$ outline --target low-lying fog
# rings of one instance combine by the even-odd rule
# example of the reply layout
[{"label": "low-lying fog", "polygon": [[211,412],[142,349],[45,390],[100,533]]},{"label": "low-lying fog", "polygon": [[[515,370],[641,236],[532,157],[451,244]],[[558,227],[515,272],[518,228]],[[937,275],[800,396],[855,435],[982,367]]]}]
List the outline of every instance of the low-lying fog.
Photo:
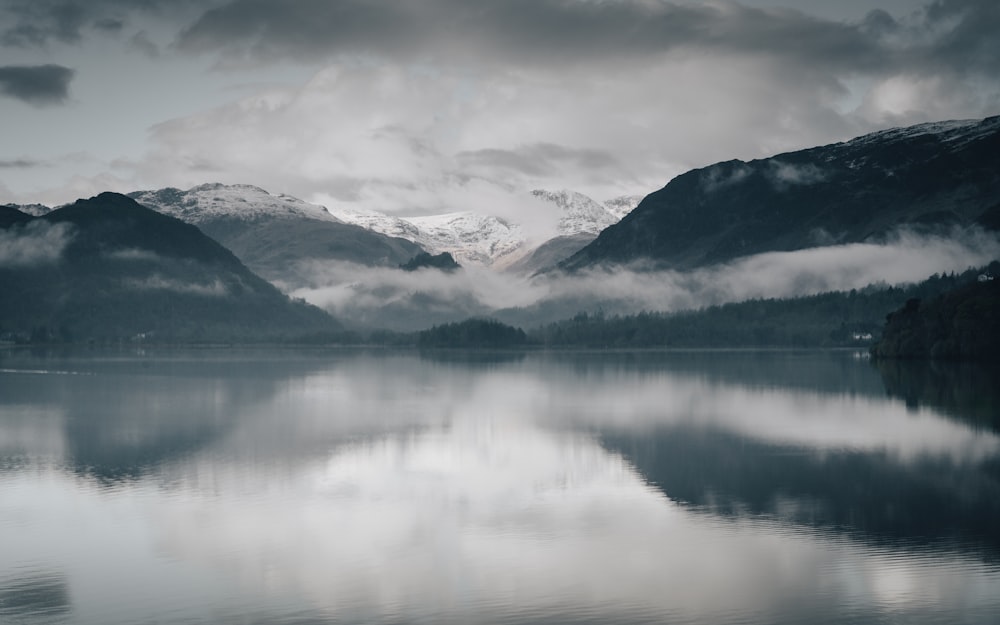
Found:
[{"label": "low-lying fog", "polygon": [[858,243],[754,255],[723,264],[687,271],[610,268],[592,269],[571,274],[557,272],[534,276],[519,276],[470,265],[452,274],[430,269],[407,272],[395,269],[365,267],[343,262],[314,262],[301,268],[309,278],[306,286],[288,289],[290,294],[326,309],[348,325],[364,328],[386,328],[405,331],[422,329],[440,323],[487,315],[528,327],[570,317],[578,312],[603,310],[607,314],[626,314],[644,311],[678,311],[757,298],[781,298],[860,288],[877,283],[893,285],[920,281],[936,273],[958,272],[987,264],[1000,256],[1000,240],[978,229],[960,229],[946,236],[919,234],[903,229],[880,243]]}]

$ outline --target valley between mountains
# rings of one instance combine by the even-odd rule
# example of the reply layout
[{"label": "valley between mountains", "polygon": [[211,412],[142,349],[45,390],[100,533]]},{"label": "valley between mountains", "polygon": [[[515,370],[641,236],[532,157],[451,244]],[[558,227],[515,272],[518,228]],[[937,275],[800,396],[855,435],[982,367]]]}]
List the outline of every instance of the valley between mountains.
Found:
[{"label": "valley between mountains", "polygon": [[[0,206],[0,335],[5,342],[352,342],[413,343],[434,325],[438,332],[423,339],[441,347],[451,344],[448,332],[477,344],[529,343],[598,347],[621,346],[867,345],[879,337],[886,315],[914,298],[928,299],[975,281],[992,282],[1000,253],[1000,117],[950,121],[882,131],[848,141],[747,162],[727,161],[685,173],[646,195],[596,199],[568,190],[523,192],[524,223],[475,210],[431,215],[393,215],[341,206],[329,208],[248,185],[203,184],[187,190],[165,189],[103,194],[62,207]],[[497,329],[515,325],[520,334]]]}]

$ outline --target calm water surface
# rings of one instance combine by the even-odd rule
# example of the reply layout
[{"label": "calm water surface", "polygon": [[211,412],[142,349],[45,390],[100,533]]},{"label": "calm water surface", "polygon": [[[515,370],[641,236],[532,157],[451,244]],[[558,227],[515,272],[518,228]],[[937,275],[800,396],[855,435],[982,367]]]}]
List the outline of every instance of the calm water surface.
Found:
[{"label": "calm water surface", "polygon": [[13,624],[238,623],[1000,623],[1000,405],[996,369],[894,364],[877,368],[851,352],[715,352],[498,355],[336,352],[154,351],[144,352],[39,353],[0,351],[0,622]]}]

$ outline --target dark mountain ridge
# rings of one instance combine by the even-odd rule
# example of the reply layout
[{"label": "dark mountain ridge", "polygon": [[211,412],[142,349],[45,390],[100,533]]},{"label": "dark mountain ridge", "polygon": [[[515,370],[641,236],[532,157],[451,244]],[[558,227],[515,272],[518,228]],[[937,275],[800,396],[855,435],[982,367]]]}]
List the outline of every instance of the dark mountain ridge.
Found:
[{"label": "dark mountain ridge", "polygon": [[563,269],[574,270],[596,265],[646,262],[655,267],[690,268],[713,264],[763,252],[796,250],[825,245],[878,240],[901,226],[921,231],[945,231],[954,226],[977,226],[991,230],[1000,229],[1000,116],[977,121],[943,122],[877,132],[846,142],[797,151],[748,162],[728,161],[684,173],[647,197],[618,224],[605,229],[596,240],[560,264]]},{"label": "dark mountain ridge", "polygon": [[143,336],[165,341],[238,341],[286,339],[307,333],[336,331],[341,326],[321,309],[290,300],[270,284],[250,271],[227,249],[201,232],[197,227],[144,207],[124,195],[104,193],[36,217],[11,209],[0,209],[0,234],[6,251],[0,254],[0,329],[15,336],[29,333],[42,339],[58,336],[61,340],[115,340]]}]

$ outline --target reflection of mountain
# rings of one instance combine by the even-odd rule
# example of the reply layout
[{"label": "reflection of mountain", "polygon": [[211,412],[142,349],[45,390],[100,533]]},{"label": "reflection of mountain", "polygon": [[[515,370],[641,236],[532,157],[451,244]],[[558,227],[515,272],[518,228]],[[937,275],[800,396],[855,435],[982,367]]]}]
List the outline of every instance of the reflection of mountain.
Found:
[{"label": "reflection of mountain", "polygon": [[637,351],[622,350],[606,352],[555,352],[550,355],[551,360],[564,363],[577,375],[590,376],[664,374],[674,377],[704,380],[711,383],[763,389],[804,390],[832,395],[841,395],[847,387],[853,394],[871,397],[883,397],[884,389],[870,369],[861,365],[862,352],[839,350],[715,350]]},{"label": "reflection of mountain", "polygon": [[929,406],[942,411],[946,415],[977,427],[983,427],[1000,434],[1000,388],[996,385],[1000,377],[1000,365],[993,363],[961,363],[942,361],[880,360],[873,363],[881,375],[888,396],[902,398],[911,409],[916,410],[922,406]]},{"label": "reflection of mountain", "polygon": [[[13,623],[30,622],[63,622],[71,610],[71,599],[67,579],[62,574],[29,574],[23,577],[9,581],[0,579],[0,620]],[[32,621],[21,621],[24,616],[30,616]]]},{"label": "reflection of mountain", "polygon": [[[33,429],[14,449],[0,445],[0,451],[17,456],[46,455],[55,447],[63,457],[57,459],[77,472],[107,482],[135,479],[217,443],[238,426],[247,413],[273,399],[286,379],[304,376],[323,363],[306,360],[282,361],[276,353],[257,358],[246,356],[215,361],[210,357],[186,357],[175,354],[165,357],[115,356],[104,352],[100,359],[40,359],[9,356],[0,361],[12,370],[26,369],[37,373],[7,374],[0,378],[0,433],[6,428]],[[47,408],[60,417],[26,424],[19,414],[42,415]]]},{"label": "reflection of mountain", "polygon": [[724,515],[769,515],[786,522],[865,535],[878,540],[903,540],[910,542],[952,541],[973,545],[986,545],[1000,556],[1000,473],[995,460],[964,463],[947,458],[920,457],[906,463],[885,453],[815,449],[765,442],[721,430],[686,426],[659,429],[637,435],[615,432],[602,437],[607,448],[622,453],[650,483],[661,489],[667,497]]}]

